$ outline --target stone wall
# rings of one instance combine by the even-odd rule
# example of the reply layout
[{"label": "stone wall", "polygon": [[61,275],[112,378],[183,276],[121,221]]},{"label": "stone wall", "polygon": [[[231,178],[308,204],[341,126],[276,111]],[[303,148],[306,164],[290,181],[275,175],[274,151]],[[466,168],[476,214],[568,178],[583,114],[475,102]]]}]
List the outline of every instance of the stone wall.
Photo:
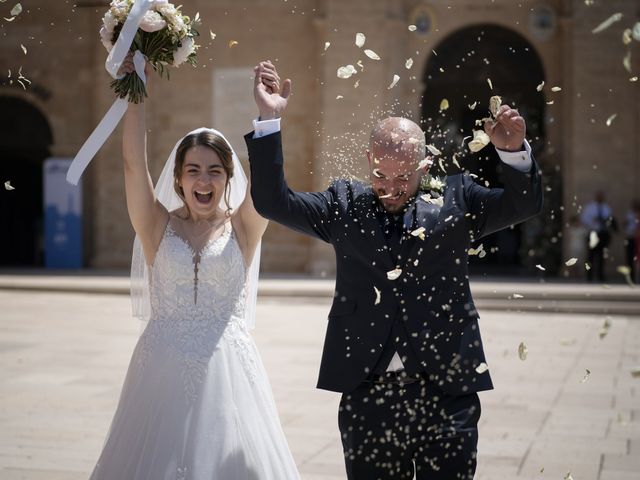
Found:
[{"label": "stone wall", "polygon": [[[634,74],[627,73],[621,63],[627,49],[621,43],[622,25],[630,26],[639,20],[638,3],[632,0],[613,0],[586,7],[584,0],[549,0],[543,4],[555,12],[555,25],[545,37],[531,26],[541,2],[502,0],[479,2],[475,0],[310,0],[284,1],[260,0],[183,1],[185,12],[199,11],[204,21],[199,42],[202,46],[197,69],[186,66],[171,73],[171,82],[154,79],[147,107],[149,135],[149,165],[155,181],[175,141],[194,128],[208,124],[226,133],[242,159],[247,160],[243,137],[256,113],[252,102],[251,67],[262,58],[275,61],[283,77],[292,77],[294,91],[283,125],[287,179],[294,190],[324,189],[331,178],[348,173],[364,175],[366,140],[375,120],[387,114],[401,114],[419,121],[421,97],[425,92],[424,71],[441,41],[466,26],[483,24],[507,27],[527,39],[544,64],[546,86],[558,85],[564,89],[556,95],[545,89],[550,104],[546,115],[545,164],[560,176],[567,217],[590,198],[595,189],[604,188],[617,215],[621,219],[634,193],[640,192],[640,121],[639,84],[628,80],[638,74],[639,42],[631,44]],[[27,91],[5,80],[0,89],[0,95],[20,96],[40,109],[50,122],[54,135],[53,155],[73,156],[113,101],[103,64],[106,54],[96,36],[107,2],[84,1],[74,8],[70,2],[32,1],[13,23],[0,22],[0,73],[23,67],[23,74],[34,83]],[[102,268],[128,268],[133,233],[125,210],[119,128],[105,145],[86,174],[84,183],[87,266]],[[272,224],[265,235],[262,259],[264,271],[329,274],[335,269],[331,247]],[[428,33],[410,32],[407,28],[418,12],[427,12],[431,24]],[[595,36],[590,30],[616,11],[624,14],[623,21]],[[357,31],[367,35],[365,47],[374,50],[382,60],[371,60],[354,44]],[[336,76],[338,66],[354,64],[359,72],[347,81]],[[621,243],[618,238],[611,249],[617,265],[621,263]],[[402,77],[394,89],[387,89],[395,73]],[[604,121],[615,112],[618,116],[609,128]],[[411,70],[404,67],[407,58],[413,58]],[[20,50],[21,43],[28,48],[27,56]]]}]

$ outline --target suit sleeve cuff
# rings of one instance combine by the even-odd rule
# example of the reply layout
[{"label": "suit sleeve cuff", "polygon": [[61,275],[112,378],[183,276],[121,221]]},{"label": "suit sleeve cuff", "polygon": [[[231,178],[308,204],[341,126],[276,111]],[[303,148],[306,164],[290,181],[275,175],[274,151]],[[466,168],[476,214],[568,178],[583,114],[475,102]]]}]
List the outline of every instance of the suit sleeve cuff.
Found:
[{"label": "suit sleeve cuff", "polygon": [[496,150],[502,162],[507,164],[520,171],[527,172],[531,169],[532,162],[531,153],[531,147],[525,139],[524,144],[524,150],[516,152],[510,152],[501,150],[496,148]]},{"label": "suit sleeve cuff", "polygon": [[258,119],[253,120],[254,132],[253,138],[260,138],[281,131],[280,118],[276,118],[274,119],[266,120],[262,121]]}]

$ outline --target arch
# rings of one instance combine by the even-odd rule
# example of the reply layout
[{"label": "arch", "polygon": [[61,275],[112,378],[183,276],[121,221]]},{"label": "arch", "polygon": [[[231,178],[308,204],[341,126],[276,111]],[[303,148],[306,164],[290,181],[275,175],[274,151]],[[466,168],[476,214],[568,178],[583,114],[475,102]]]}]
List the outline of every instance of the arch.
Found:
[{"label": "arch", "polygon": [[43,262],[43,201],[42,170],[43,162],[49,155],[49,149],[53,142],[53,137],[49,123],[40,110],[27,101],[16,97],[0,95],[0,110],[3,114],[0,118],[0,181],[10,181],[15,190],[0,189],[0,224],[6,233],[0,237],[0,266],[41,266]]},{"label": "arch", "polygon": [[[428,138],[442,151],[445,162],[436,166],[435,173],[440,175],[460,172],[461,168],[477,175],[479,183],[500,187],[502,165],[494,148],[487,147],[478,154],[471,154],[463,141],[476,127],[476,121],[489,116],[488,107],[490,96],[501,95],[504,103],[518,109],[527,121],[527,138],[533,139],[534,155],[538,156],[539,151],[545,142],[545,93],[537,91],[537,87],[545,78],[543,63],[533,45],[518,32],[493,24],[479,24],[465,27],[452,33],[440,42],[426,63],[424,75],[424,94],[422,104],[422,118]],[[483,259],[471,257],[472,270],[488,273],[516,274],[528,269],[530,262],[526,254],[531,248],[530,243],[534,237],[525,225],[499,232],[483,240],[484,248],[490,253]],[[450,104],[448,109],[440,111],[441,101],[446,98]],[[457,162],[450,162],[455,153]],[[475,103],[475,110],[469,107]]]}]

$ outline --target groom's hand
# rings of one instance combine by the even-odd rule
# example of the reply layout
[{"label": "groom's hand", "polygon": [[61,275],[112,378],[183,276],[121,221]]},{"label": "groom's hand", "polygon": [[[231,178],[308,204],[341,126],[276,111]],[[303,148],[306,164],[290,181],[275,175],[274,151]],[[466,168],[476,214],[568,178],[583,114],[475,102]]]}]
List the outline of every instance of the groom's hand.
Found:
[{"label": "groom's hand", "polygon": [[254,97],[260,113],[260,120],[267,120],[280,117],[286,108],[291,91],[291,80],[287,79],[283,83],[281,89],[280,80],[274,65],[269,61],[265,61],[254,67]]},{"label": "groom's hand", "polygon": [[525,139],[526,131],[526,123],[524,119],[517,110],[513,109],[508,105],[502,105],[494,120],[485,123],[484,128],[491,141],[496,148],[506,151],[517,151],[521,150]]}]

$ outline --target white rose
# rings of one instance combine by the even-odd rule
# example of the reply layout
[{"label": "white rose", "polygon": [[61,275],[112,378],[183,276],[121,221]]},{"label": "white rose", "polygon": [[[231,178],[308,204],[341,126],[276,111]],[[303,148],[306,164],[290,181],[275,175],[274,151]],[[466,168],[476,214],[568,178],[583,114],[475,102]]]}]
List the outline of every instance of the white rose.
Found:
[{"label": "white rose", "polygon": [[129,7],[130,7],[126,1],[115,1],[111,3],[111,7],[109,11],[116,20],[119,21],[124,22],[129,12]]},{"label": "white rose", "polygon": [[110,52],[113,47],[112,42],[111,44],[112,33],[108,32],[106,28],[102,27],[100,30],[100,33],[101,41],[107,52]]},{"label": "white rose", "polygon": [[145,14],[139,26],[142,30],[149,33],[154,32],[161,30],[167,26],[166,21],[161,17],[159,13],[149,10]]},{"label": "white rose", "polygon": [[118,21],[111,11],[107,11],[102,20],[103,20],[103,24],[107,31],[111,33],[113,32],[115,28],[118,23]]},{"label": "white rose", "polygon": [[156,8],[157,11],[166,16],[172,16],[177,14],[177,10],[175,6],[173,4],[167,3],[166,4],[158,5]]},{"label": "white rose", "polygon": [[161,8],[164,6],[169,5],[168,0],[153,0],[151,7],[157,11],[160,11],[160,7]]},{"label": "white rose", "polygon": [[177,14],[171,16],[169,21],[170,23],[170,29],[175,32],[179,33],[186,29],[186,26],[183,19],[181,15]]},{"label": "white rose", "polygon": [[173,66],[177,67],[184,63],[187,59],[195,50],[195,45],[194,41],[192,37],[187,37],[181,40],[181,46],[174,52],[173,56],[174,60],[173,62]]}]

